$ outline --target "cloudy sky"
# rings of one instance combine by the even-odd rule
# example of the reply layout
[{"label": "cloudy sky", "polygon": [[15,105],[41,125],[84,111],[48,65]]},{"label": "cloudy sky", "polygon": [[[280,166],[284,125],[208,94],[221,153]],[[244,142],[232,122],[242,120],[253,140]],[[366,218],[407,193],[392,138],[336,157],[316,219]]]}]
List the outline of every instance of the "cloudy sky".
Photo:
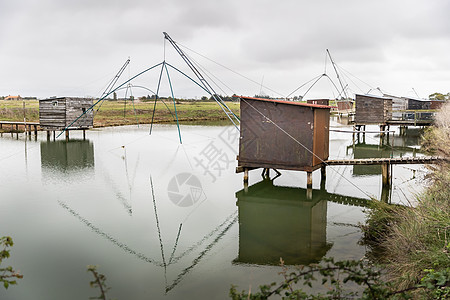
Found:
[{"label": "cloudy sky", "polygon": [[[427,97],[434,92],[450,93],[450,0],[376,0],[318,0],[314,1],[290,0],[262,0],[258,1],[236,0],[144,0],[0,0],[0,95],[36,96],[42,98],[53,96],[99,96],[129,56],[132,61],[118,82],[123,82],[139,72],[164,60],[191,75],[186,66],[170,45],[164,42],[163,31],[167,32],[205,71],[213,83],[217,83],[216,92],[230,95],[234,93],[252,96],[261,92],[271,96],[287,96],[303,84],[326,72],[339,88],[337,90],[325,76],[306,94],[306,98],[334,98],[340,89],[333,67],[325,56],[328,48],[337,65],[344,86],[348,86],[349,93],[365,93],[378,87],[385,92],[398,95]],[[169,69],[176,97],[200,97],[206,94],[184,77]],[[140,85],[155,92],[161,68],[155,68],[134,80],[132,92],[135,96],[151,94],[148,90],[135,87]],[[161,83],[161,96],[170,95],[167,78],[163,77]],[[290,96],[304,95],[309,86],[305,85]]]}]

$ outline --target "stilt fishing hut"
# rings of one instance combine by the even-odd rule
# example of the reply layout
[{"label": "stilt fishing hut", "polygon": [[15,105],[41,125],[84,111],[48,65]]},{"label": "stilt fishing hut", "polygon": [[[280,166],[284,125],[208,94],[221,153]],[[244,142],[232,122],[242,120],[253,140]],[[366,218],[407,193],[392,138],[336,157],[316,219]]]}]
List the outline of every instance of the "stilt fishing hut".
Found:
[{"label": "stilt fishing hut", "polygon": [[62,130],[66,129],[66,137],[67,139],[69,130],[83,130],[83,137],[85,134],[85,130],[93,127],[93,110],[86,112],[93,104],[93,100],[88,98],[61,97],[59,98],[53,98],[41,100],[39,102],[39,111],[40,127],[47,132],[48,139],[50,136],[50,132],[53,131]]},{"label": "stilt fishing hut", "polygon": [[[330,106],[319,105],[271,99],[264,99],[240,96],[240,136],[237,172],[244,172],[244,182],[248,182],[248,171],[257,168],[307,171],[307,186],[312,188],[312,172],[321,167],[324,160],[328,159],[329,151],[329,132]],[[323,175],[325,175],[325,168],[323,168]]]},{"label": "stilt fishing hut", "polygon": [[382,96],[368,95],[361,95],[357,94],[356,99],[355,124],[376,124],[381,125],[385,123],[392,118],[392,98]]},{"label": "stilt fishing hut", "polygon": [[311,99],[307,100],[307,103],[310,104],[324,105],[328,106],[329,104],[329,99]]}]

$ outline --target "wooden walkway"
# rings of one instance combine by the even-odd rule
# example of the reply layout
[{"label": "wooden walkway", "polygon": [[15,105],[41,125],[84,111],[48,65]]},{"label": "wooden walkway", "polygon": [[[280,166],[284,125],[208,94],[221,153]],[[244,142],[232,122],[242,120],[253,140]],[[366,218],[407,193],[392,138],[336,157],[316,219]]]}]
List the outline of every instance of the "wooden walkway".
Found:
[{"label": "wooden walkway", "polygon": [[19,129],[19,126],[23,126],[25,130],[26,128],[24,127],[27,127],[28,128],[27,133],[31,135],[32,130],[32,126],[33,128],[34,133],[37,137],[37,127],[41,124],[38,122],[28,122],[8,121],[0,121],[0,129],[4,129],[3,128],[4,125],[9,126],[11,126],[11,132],[14,132],[14,126],[16,131],[20,130]]},{"label": "wooden walkway", "polygon": [[430,164],[442,161],[446,161],[450,160],[450,158],[446,158],[434,156],[424,157],[407,157],[385,158],[376,158],[356,159],[334,160],[325,160],[323,164],[330,165],[372,165],[393,164]]},{"label": "wooden walkway", "polygon": [[321,169],[322,171],[322,178],[326,177],[325,176],[325,166],[342,165],[381,165],[382,173],[382,182],[383,186],[388,186],[391,181],[391,165],[398,164],[431,164],[443,161],[449,161],[450,158],[444,157],[431,156],[427,157],[423,156],[424,157],[407,157],[385,158],[376,158],[356,159],[334,160],[328,160],[324,161]]}]

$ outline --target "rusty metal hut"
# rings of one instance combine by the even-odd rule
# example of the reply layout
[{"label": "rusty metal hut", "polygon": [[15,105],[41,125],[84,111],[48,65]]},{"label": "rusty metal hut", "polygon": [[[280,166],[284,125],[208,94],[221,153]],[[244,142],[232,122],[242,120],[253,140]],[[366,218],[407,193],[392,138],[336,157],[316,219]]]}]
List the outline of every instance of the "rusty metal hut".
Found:
[{"label": "rusty metal hut", "polygon": [[385,124],[387,121],[392,119],[392,98],[382,96],[368,95],[364,95],[356,94],[355,115],[355,124]]},{"label": "rusty metal hut", "polygon": [[60,97],[58,98],[53,98],[41,100],[39,102],[39,111],[40,127],[48,132],[52,131],[68,129],[69,130],[85,130],[93,127],[93,110],[87,111],[92,105],[94,100],[87,98]]},{"label": "rusty metal hut", "polygon": [[329,104],[329,99],[311,99],[307,100],[307,103],[310,104],[324,105],[328,106]]},{"label": "rusty metal hut", "polygon": [[322,166],[322,161],[328,159],[329,151],[329,124],[331,107],[327,106],[279,100],[254,98],[240,96],[240,140],[237,172],[245,172],[244,181],[248,180],[248,170],[256,168],[294,170],[304,171],[308,172],[308,186],[312,185],[311,172]]}]

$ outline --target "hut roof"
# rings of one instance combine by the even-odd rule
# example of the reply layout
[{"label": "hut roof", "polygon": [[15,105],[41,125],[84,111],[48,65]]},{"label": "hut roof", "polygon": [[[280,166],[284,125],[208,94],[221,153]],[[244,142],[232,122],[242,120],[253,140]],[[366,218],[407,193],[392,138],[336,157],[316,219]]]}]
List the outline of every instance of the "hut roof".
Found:
[{"label": "hut roof", "polygon": [[356,96],[360,95],[358,96],[368,97],[382,99],[393,99],[390,97],[383,96],[368,94],[356,94]]},{"label": "hut roof", "polygon": [[322,105],[306,103],[291,101],[282,100],[274,99],[257,98],[244,96],[238,96],[236,95],[234,96],[243,99],[254,100],[268,102],[286,104],[291,105],[295,105],[309,107],[314,108],[329,109],[333,108],[330,106]]}]

